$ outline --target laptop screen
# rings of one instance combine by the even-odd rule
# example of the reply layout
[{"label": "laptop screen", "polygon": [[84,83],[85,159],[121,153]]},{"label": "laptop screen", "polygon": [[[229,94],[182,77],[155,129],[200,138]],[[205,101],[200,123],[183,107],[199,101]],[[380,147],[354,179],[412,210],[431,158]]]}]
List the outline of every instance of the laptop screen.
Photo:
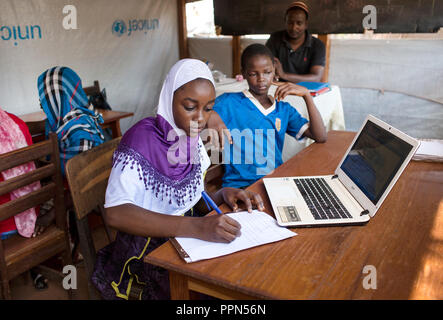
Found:
[{"label": "laptop screen", "polygon": [[342,164],[341,168],[347,175],[375,205],[383,194],[413,147],[413,146],[399,138],[393,134],[370,121],[367,122]]}]

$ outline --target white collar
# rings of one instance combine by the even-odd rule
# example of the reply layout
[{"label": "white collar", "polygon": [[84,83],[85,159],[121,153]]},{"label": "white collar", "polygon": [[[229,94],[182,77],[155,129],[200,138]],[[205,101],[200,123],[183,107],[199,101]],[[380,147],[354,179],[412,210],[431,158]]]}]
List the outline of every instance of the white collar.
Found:
[{"label": "white collar", "polygon": [[267,116],[268,115],[275,110],[276,106],[276,103],[274,97],[273,98],[270,94],[269,97],[273,102],[272,106],[266,109],[262,106],[262,104],[248,91],[250,90],[245,89],[243,92],[244,95],[251,100],[251,101],[263,115]]}]

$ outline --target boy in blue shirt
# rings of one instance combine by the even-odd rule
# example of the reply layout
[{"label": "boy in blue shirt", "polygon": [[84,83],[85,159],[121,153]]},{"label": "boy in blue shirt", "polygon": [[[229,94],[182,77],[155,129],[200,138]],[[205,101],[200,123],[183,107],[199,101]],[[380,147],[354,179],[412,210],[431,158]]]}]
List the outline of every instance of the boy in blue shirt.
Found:
[{"label": "boy in blue shirt", "polygon": [[[307,137],[319,142],[325,142],[327,135],[321,117],[307,88],[289,82],[283,83],[274,83],[278,86],[273,97],[267,94],[275,75],[272,52],[262,44],[252,44],[243,51],[241,58],[242,76],[248,81],[249,89],[242,92],[223,94],[216,99],[214,109],[220,116],[230,131],[233,143],[224,148],[223,160],[225,171],[223,178],[223,187],[245,188],[269,173],[283,163],[282,154],[285,132],[298,139]],[[302,96],[306,103],[310,121],[304,118],[289,103],[280,101],[290,94]]]}]

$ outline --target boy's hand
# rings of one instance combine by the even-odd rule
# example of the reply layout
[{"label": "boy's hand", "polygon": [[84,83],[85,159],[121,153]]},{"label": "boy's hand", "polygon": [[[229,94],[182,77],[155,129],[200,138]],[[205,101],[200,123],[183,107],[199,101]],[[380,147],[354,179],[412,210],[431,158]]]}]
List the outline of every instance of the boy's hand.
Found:
[{"label": "boy's hand", "polygon": [[284,77],[284,71],[281,63],[278,58],[274,57],[274,61],[275,73],[276,76],[282,78]]},{"label": "boy's hand", "polygon": [[277,101],[283,100],[287,95],[295,95],[304,97],[305,96],[310,94],[308,89],[306,87],[300,86],[290,82],[273,82],[272,84],[276,85],[277,87],[274,96]]},{"label": "boy's hand", "polygon": [[263,201],[260,195],[256,193],[250,191],[234,188],[226,187],[220,190],[224,202],[230,206],[234,212],[239,211],[238,202],[239,200],[243,202],[246,206],[247,212],[252,212],[253,206],[255,206],[258,210],[263,211],[264,209]]},{"label": "boy's hand", "polygon": [[[207,125],[208,130],[207,131],[207,136],[209,136],[209,142],[215,149],[220,150],[224,150],[224,143],[225,135],[231,145],[232,143],[232,138],[229,130],[217,112],[213,110],[208,120]],[[202,138],[203,140],[203,133]]]}]

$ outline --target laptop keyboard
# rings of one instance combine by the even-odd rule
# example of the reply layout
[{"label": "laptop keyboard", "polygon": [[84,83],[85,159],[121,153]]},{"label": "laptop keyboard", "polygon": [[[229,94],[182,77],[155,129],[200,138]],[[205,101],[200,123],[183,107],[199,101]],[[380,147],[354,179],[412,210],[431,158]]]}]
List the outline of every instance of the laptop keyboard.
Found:
[{"label": "laptop keyboard", "polygon": [[348,211],[341,202],[330,187],[323,178],[308,178],[304,179],[294,179],[295,184],[303,197],[308,207],[316,220],[333,219],[352,218]]}]

